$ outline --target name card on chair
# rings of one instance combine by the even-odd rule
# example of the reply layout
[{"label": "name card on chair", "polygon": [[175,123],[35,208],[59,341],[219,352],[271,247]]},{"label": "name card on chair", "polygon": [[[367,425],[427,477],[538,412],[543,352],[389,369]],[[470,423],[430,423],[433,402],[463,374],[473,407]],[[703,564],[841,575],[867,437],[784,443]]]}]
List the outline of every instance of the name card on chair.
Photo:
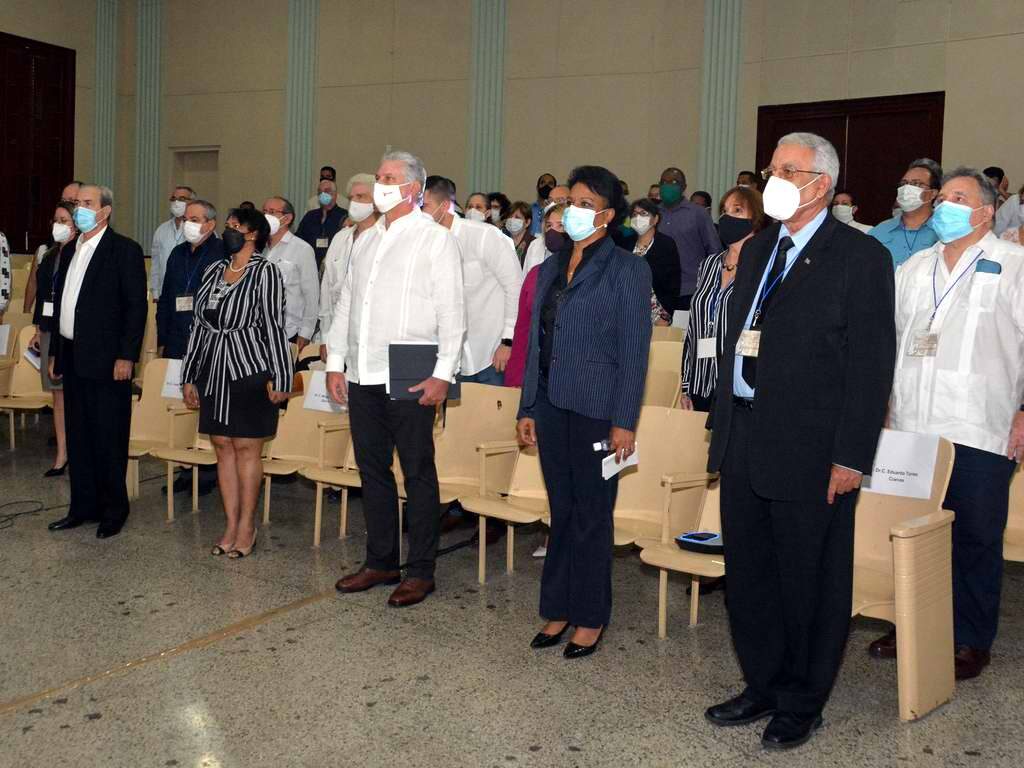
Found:
[{"label": "name card on chair", "polygon": [[178,359],[168,359],[167,364],[165,377],[162,388],[161,395],[164,398],[182,400],[183,396],[181,377],[182,360]]},{"label": "name card on chair", "polygon": [[326,384],[326,370],[311,370],[308,387],[305,393],[303,407],[306,409],[331,413],[342,413],[346,411],[345,407],[333,401],[329,396]]},{"label": "name card on chair", "polygon": [[924,499],[930,498],[939,442],[939,436],[883,429],[878,442],[871,475],[863,477],[862,488],[876,493],[913,498]]}]

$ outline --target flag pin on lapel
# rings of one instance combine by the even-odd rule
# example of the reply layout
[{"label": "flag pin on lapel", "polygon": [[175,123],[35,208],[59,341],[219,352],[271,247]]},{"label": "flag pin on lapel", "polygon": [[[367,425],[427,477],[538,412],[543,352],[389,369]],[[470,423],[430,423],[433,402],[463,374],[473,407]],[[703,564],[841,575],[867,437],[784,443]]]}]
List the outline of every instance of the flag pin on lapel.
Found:
[{"label": "flag pin on lapel", "polygon": [[812,262],[811,261],[809,258],[805,257],[804,262],[804,263],[808,265]]}]

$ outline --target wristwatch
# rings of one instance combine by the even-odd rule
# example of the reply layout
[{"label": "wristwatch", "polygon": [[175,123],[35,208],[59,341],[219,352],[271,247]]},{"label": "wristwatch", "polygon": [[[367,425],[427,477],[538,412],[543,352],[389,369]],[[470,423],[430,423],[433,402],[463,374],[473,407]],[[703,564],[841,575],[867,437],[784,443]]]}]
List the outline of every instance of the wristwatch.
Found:
[{"label": "wristwatch", "polygon": [[[511,347],[513,343],[512,339],[504,338],[502,339],[501,340],[501,345],[509,347]],[[1024,410],[1024,405],[1022,405],[1022,410]]]}]

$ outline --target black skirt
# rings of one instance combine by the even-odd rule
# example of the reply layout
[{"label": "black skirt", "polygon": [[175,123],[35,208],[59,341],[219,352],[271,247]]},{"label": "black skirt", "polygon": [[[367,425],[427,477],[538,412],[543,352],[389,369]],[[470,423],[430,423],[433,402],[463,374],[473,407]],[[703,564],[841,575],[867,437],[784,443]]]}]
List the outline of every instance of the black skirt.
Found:
[{"label": "black skirt", "polygon": [[217,420],[213,396],[204,394],[205,384],[199,384],[200,402],[199,432],[203,434],[241,438],[273,438],[276,434],[280,411],[277,405],[271,402],[268,396],[267,383],[272,377],[267,373],[259,373],[230,383],[229,423],[225,424]]}]

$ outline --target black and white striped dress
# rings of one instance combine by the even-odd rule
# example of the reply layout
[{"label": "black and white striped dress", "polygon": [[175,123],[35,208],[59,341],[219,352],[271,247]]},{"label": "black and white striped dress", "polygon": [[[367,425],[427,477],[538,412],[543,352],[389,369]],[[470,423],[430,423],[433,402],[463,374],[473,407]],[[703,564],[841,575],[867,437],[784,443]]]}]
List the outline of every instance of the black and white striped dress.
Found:
[{"label": "black and white striped dress", "polygon": [[[194,301],[195,319],[182,365],[182,382],[198,385],[202,403],[211,402],[214,421],[225,426],[246,415],[232,411],[232,392],[237,393],[236,382],[258,377],[271,381],[273,391],[290,393],[293,371],[290,346],[285,335],[284,322],[285,297],[283,279],[277,267],[258,254],[253,254],[242,277],[225,289],[222,282],[229,261],[225,259],[210,265],[205,271]],[[219,300],[211,301],[211,294],[219,293]],[[237,434],[233,436],[269,436]]]},{"label": "black and white striped dress", "polygon": [[[723,353],[727,329],[728,305],[732,292],[734,280],[723,290],[720,285],[726,251],[705,258],[698,267],[697,285],[691,301],[689,320],[684,346],[682,373],[682,391],[691,397],[710,398],[716,386],[718,371],[718,359]],[[712,357],[698,358],[697,349],[699,338],[716,338],[716,354]]]}]

